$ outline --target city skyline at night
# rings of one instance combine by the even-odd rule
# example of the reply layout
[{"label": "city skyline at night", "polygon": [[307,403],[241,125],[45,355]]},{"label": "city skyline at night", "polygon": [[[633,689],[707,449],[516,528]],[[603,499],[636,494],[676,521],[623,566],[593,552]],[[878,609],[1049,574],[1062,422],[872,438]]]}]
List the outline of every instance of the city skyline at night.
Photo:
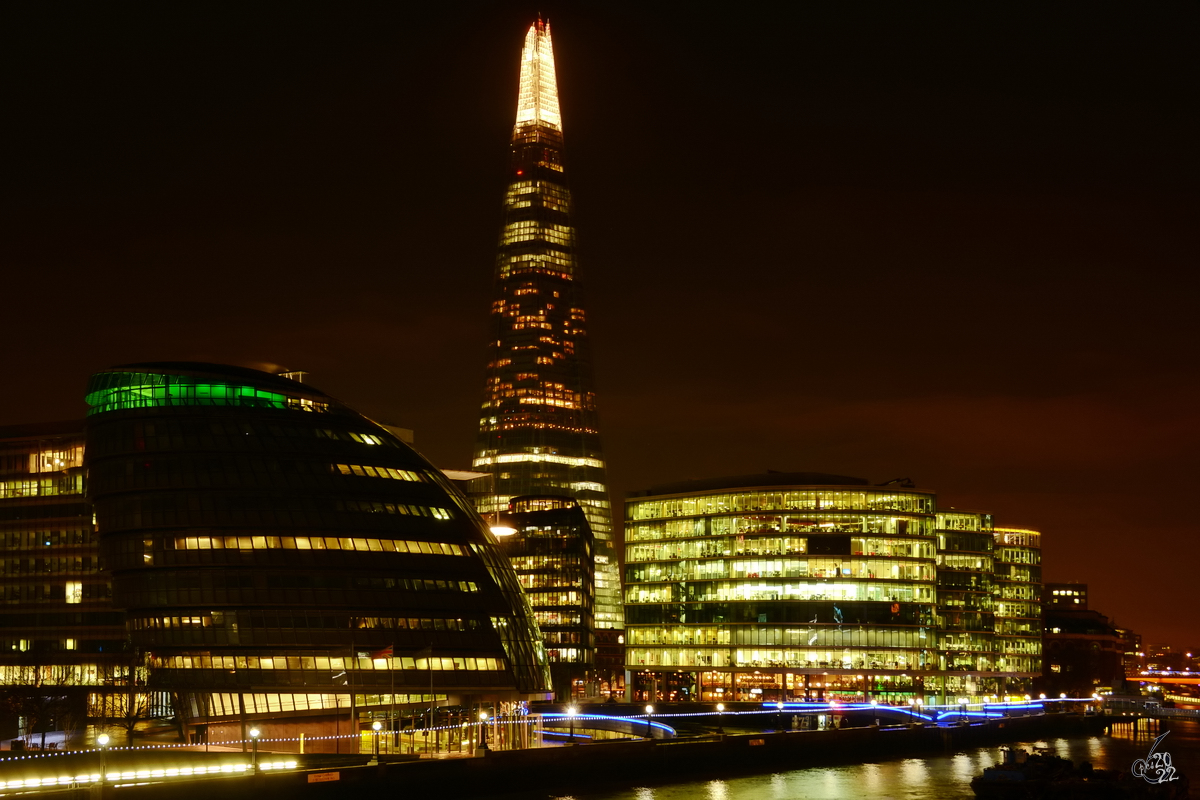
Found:
[{"label": "city skyline at night", "polygon": [[[1198,10],[1182,6],[1074,14],[1067,10],[788,8],[755,20],[753,43],[731,47],[729,15],[616,5],[584,8],[542,5],[554,28],[562,117],[570,128],[572,219],[588,280],[588,332],[603,415],[607,486],[613,497],[669,481],[781,469],[867,476],[874,483],[905,475],[955,508],[988,508],[998,526],[1040,529],[1046,581],[1089,583],[1093,605],[1150,641],[1192,642],[1197,632],[1185,609],[1200,531],[1186,508],[1200,388],[1190,351],[1200,125],[1190,40]],[[235,21],[220,9],[55,13],[32,7],[10,13],[12,151],[5,187],[7,330],[20,337],[0,358],[8,387],[0,425],[80,417],[86,376],[110,364],[175,359],[308,369],[315,383],[375,419],[415,430],[417,448],[440,468],[469,468],[479,416],[479,367],[489,332],[491,277],[520,36],[539,9],[513,4],[464,3],[436,9],[290,7],[285,14],[247,8]]]}]

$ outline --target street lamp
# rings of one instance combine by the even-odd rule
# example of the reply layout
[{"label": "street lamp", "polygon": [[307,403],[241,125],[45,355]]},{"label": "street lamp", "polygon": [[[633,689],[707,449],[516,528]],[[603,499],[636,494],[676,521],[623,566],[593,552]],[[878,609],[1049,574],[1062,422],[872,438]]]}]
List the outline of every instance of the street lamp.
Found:
[{"label": "street lamp", "polygon": [[372,729],[374,733],[374,750],[373,763],[378,763],[380,750],[379,733],[382,727],[382,723],[377,720],[372,723]]},{"label": "street lamp", "polygon": [[252,769],[255,774],[259,773],[258,760],[258,740],[261,732],[257,727],[249,729],[249,735],[252,741]]},{"label": "street lamp", "polygon": [[966,724],[968,699],[966,698],[959,698],[960,710],[960,718],[962,723]]},{"label": "street lamp", "polygon": [[777,716],[777,730],[781,732],[783,731],[782,722],[782,711],[784,707],[784,702],[776,702]]},{"label": "street lamp", "polygon": [[645,706],[645,710],[647,717],[646,739],[652,738],[652,725],[651,718],[654,711],[654,706],[649,704]]},{"label": "street lamp", "polygon": [[487,739],[487,733],[486,722],[488,718],[488,713],[485,711],[479,711],[480,729],[480,744],[479,749],[484,750],[488,750]]},{"label": "street lamp", "polygon": [[574,705],[570,705],[565,709],[569,720],[570,728],[570,741],[572,745],[576,744],[575,738],[574,725],[575,717],[578,710]]},{"label": "street lamp", "polygon": [[100,782],[104,783],[106,779],[106,757],[107,747],[110,741],[110,737],[105,733],[101,733],[96,740],[100,750],[101,759]]},{"label": "street lamp", "polygon": [[877,713],[878,700],[874,698],[871,701],[872,710],[873,714],[873,726],[878,726]]},{"label": "street lamp", "polygon": [[723,725],[723,713],[725,709],[724,703],[717,703],[716,708],[718,712],[719,716],[718,733],[724,734]]}]

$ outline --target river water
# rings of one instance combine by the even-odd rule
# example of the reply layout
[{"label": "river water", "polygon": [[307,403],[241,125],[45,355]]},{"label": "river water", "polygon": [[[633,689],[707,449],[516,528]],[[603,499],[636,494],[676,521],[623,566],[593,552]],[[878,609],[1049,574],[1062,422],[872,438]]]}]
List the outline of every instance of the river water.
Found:
[{"label": "river water", "polygon": [[[548,800],[840,800],[847,798],[865,798],[871,800],[941,800],[945,798],[974,798],[969,781],[1002,758],[999,747],[985,747],[917,758],[900,758],[878,762],[695,781],[675,781],[652,784],[641,782],[620,787],[617,776],[608,775],[605,788],[587,788],[602,776],[581,775],[579,791],[521,795]],[[1094,767],[1128,771],[1136,760],[1145,758],[1159,731],[1133,733],[1115,729],[1112,735],[1070,738],[1047,738],[1017,745],[1024,748],[1043,747],[1078,764],[1089,760]],[[1200,723],[1191,720],[1175,722],[1156,750],[1170,754],[1175,767],[1190,778],[1195,787],[1200,787]],[[1193,796],[1200,797],[1200,791],[1193,787]]]}]

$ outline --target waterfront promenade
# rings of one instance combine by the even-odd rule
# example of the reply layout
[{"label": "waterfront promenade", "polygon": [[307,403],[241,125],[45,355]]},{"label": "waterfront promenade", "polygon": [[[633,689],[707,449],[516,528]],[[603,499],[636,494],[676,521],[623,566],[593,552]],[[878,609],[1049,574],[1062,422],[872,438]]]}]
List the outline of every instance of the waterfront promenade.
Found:
[{"label": "waterfront promenade", "polygon": [[[102,793],[89,776],[100,772],[96,750],[0,761],[0,793],[16,790],[54,791],[57,797],[170,798],[180,800],[219,792],[231,798],[337,797],[378,792],[435,793],[441,797],[471,797],[515,791],[570,792],[584,782],[697,778],[859,762],[950,751],[1012,741],[1099,732],[1107,720],[1102,716],[1062,713],[979,719],[973,724],[840,727],[823,730],[774,730],[777,714],[759,714],[760,730],[743,730],[744,716],[736,732],[727,724],[725,734],[711,732],[706,724],[688,723],[689,735],[659,738],[633,738],[522,750],[482,751],[474,757],[430,759],[386,755],[373,765],[370,755],[284,754],[260,751],[258,775],[249,766],[249,759],[239,750],[203,753],[191,748],[138,749],[108,753],[107,774],[114,777]],[[84,778],[47,785],[42,781],[52,775]]]}]

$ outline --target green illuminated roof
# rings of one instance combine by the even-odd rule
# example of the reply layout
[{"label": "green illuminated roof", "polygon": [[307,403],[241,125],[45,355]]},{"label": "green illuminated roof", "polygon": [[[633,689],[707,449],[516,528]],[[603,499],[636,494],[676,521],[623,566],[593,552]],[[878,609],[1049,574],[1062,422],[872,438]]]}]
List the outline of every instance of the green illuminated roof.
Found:
[{"label": "green illuminated roof", "polygon": [[[324,399],[324,394],[287,379],[249,369],[202,364],[180,364],[129,365],[93,375],[89,381],[86,397],[89,416],[122,409],[176,406],[245,406],[313,411],[326,411],[329,403],[303,395],[313,395]],[[293,387],[300,391],[278,391]]]}]

